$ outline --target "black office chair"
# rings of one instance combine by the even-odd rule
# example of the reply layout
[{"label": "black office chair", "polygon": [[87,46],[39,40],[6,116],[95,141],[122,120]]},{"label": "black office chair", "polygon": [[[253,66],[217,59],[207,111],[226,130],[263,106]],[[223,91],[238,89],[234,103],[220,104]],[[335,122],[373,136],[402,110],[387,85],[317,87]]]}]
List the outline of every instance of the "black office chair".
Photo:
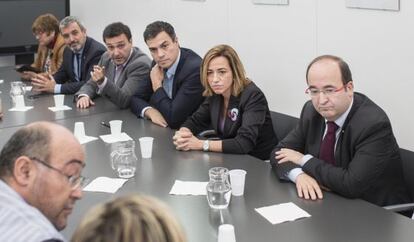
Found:
[{"label": "black office chair", "polygon": [[[414,152],[407,150],[404,149],[400,149],[400,154],[402,159],[403,173],[404,181],[407,188],[409,192],[411,199],[411,201],[414,201],[414,175],[413,177],[414,169]],[[414,210],[414,203],[408,203],[404,204],[401,204],[386,206],[384,208],[391,211],[397,212],[401,212],[410,211]],[[413,218],[414,220],[414,215]]]},{"label": "black office chair", "polygon": [[278,112],[272,111],[270,111],[270,113],[274,130],[275,133],[279,141],[283,140],[291,130],[293,130],[297,124],[299,120],[298,118],[284,114]]},{"label": "black office chair", "polygon": [[217,134],[215,130],[214,129],[210,129],[208,130],[207,130],[200,132],[197,136],[199,139],[204,140],[218,140],[220,139]]}]

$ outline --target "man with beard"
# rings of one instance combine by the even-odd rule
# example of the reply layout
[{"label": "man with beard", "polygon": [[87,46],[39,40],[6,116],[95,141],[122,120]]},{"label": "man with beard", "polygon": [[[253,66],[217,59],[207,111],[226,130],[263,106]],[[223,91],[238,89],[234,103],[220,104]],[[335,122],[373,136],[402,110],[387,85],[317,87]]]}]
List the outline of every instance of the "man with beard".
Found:
[{"label": "man with beard", "polygon": [[129,107],[131,96],[138,90],[138,83],[149,75],[151,61],[147,55],[142,52],[139,48],[133,47],[131,31],[128,26],[120,22],[116,22],[107,26],[103,32],[103,39],[106,45],[107,51],[102,56],[98,64],[94,66],[89,80],[76,94],[78,108],[87,108],[95,104],[92,100],[99,95],[107,97],[109,99],[120,108],[125,108]]},{"label": "man with beard", "polygon": [[58,231],[64,229],[67,223],[67,219],[73,209],[75,202],[82,198],[82,188],[85,180],[81,173],[85,165],[85,154],[80,144],[71,132],[67,129],[54,123],[42,122],[37,122],[28,125],[17,131],[4,146],[0,154],[0,241],[28,242],[51,241],[66,241]]},{"label": "man with beard", "polygon": [[87,36],[86,29],[75,16],[68,16],[61,21],[59,26],[61,34],[67,47],[63,54],[63,62],[61,66],[54,75],[36,75],[32,82],[36,90],[44,92],[68,94],[72,94],[78,91],[90,78],[90,74],[93,69],[93,66],[97,64],[102,55],[105,51],[104,45]]}]

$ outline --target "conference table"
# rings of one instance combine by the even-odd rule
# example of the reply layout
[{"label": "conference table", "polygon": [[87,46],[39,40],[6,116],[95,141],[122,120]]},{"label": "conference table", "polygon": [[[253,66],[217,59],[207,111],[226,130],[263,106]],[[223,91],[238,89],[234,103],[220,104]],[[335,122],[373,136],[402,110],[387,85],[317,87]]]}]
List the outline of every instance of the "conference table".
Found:
[{"label": "conference table", "polygon": [[[320,242],[345,241],[377,241],[382,242],[411,241],[414,237],[414,221],[359,199],[347,199],[330,192],[325,192],[322,200],[310,201],[299,198],[296,193],[295,184],[280,182],[267,163],[250,156],[196,151],[185,152],[177,151],[172,143],[173,130],[156,126],[147,120],[139,119],[128,110],[120,110],[112,107],[110,101],[99,97],[94,110],[79,110],[74,107],[72,102],[65,102],[66,105],[72,105],[72,110],[54,113],[46,108],[53,105],[53,95],[45,95],[35,99],[33,103],[37,114],[21,113],[22,117],[12,125],[14,117],[8,117],[11,112],[6,111],[4,120],[0,122],[0,148],[4,145],[11,135],[25,123],[42,120],[52,121],[73,130],[75,122],[84,122],[87,135],[96,137],[110,133],[110,129],[100,124],[115,119],[123,120],[122,130],[136,141],[135,151],[138,158],[138,162],[135,176],[127,181],[116,193],[84,192],[83,198],[76,203],[75,208],[68,221],[68,226],[61,232],[69,239],[82,218],[89,209],[95,205],[128,194],[144,194],[156,197],[168,205],[184,227],[189,242],[210,242],[217,241],[217,230],[219,225],[225,223],[234,224],[237,242],[294,241]],[[228,209],[210,209],[205,196],[182,196],[169,194],[175,180],[194,181],[209,181],[208,170],[213,167],[225,167],[229,169],[243,169],[247,171],[244,197],[232,197]],[[83,145],[86,153],[86,166],[82,174],[91,180],[103,176],[116,178],[118,174],[111,168],[110,159],[111,146],[99,139]],[[287,202],[292,202],[309,213],[311,217],[273,225],[254,210],[257,208]],[[144,136],[154,137],[152,159],[142,159],[138,139]],[[9,85],[4,83],[0,90]],[[7,120],[7,125],[2,124]]]},{"label": "conference table", "polygon": [[[16,126],[21,126],[39,120],[51,121],[73,117],[83,116],[87,116],[99,113],[115,111],[119,109],[115,104],[102,98],[98,98],[96,101],[96,105],[88,109],[79,110],[75,108],[73,95],[65,95],[65,105],[72,107],[72,110],[68,110],[63,112],[52,112],[47,109],[54,106],[54,100],[51,94],[43,94],[32,91],[28,91],[25,96],[25,106],[33,106],[33,109],[23,112],[8,111],[12,106],[12,102],[10,96],[10,82],[16,81],[20,81],[20,79],[13,67],[0,67],[0,80],[3,80],[3,83],[0,83],[0,90],[1,92],[0,97],[2,101],[2,109],[5,114],[0,123],[0,128],[4,128]],[[30,83],[26,82],[27,86],[30,86]]]}]

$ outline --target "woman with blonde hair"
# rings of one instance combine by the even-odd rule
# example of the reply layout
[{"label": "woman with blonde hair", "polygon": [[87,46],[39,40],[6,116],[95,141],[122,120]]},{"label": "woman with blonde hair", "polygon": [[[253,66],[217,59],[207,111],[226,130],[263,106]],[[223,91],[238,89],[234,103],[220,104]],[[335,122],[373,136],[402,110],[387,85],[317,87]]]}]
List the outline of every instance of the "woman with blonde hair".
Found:
[{"label": "woman with blonde hair", "polygon": [[[277,144],[277,139],[274,133],[267,101],[262,91],[249,79],[246,76],[244,68],[237,54],[233,48],[227,45],[218,45],[207,52],[202,62],[201,71],[201,81],[205,90],[203,95],[207,97],[196,112],[189,118],[175,134],[173,139],[176,149],[185,151],[190,150],[200,150],[218,152],[242,154],[249,154],[263,160],[267,160],[273,147]],[[211,127],[214,129],[219,139],[220,140],[202,140],[194,136]]]},{"label": "woman with blonde hair", "polygon": [[140,195],[130,195],[121,197],[107,203],[98,205],[88,212],[77,228],[72,238],[71,242],[111,242],[115,241],[120,242],[186,242],[184,233],[178,222],[173,216],[167,207],[162,203],[156,199],[151,197]]}]

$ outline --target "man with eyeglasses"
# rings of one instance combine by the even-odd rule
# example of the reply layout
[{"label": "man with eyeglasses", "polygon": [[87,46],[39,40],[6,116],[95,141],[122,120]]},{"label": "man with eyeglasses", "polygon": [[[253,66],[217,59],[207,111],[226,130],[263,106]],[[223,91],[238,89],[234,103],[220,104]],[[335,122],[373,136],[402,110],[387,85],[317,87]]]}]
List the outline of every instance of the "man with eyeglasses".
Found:
[{"label": "man with eyeglasses", "polygon": [[154,123],[162,127],[179,128],[184,121],[197,109],[203,100],[202,94],[203,90],[200,79],[200,72],[201,58],[192,50],[180,47],[173,25],[159,20],[148,25],[144,32],[144,39],[153,58],[152,70],[145,80],[140,83],[137,92],[133,97],[131,101],[131,110],[138,118],[148,118]]},{"label": "man with eyeglasses", "polygon": [[129,107],[131,96],[137,91],[139,82],[141,82],[149,75],[151,59],[137,47],[133,47],[131,31],[128,26],[120,22],[116,22],[107,26],[103,32],[103,37],[107,50],[102,56],[98,64],[93,67],[90,80],[75,94],[77,100],[76,107],[84,109],[96,104],[92,100],[99,95],[107,98],[120,108],[123,109]]},{"label": "man with eyeglasses", "polygon": [[372,203],[382,206],[407,202],[410,200],[402,179],[402,164],[399,152],[399,148],[393,133],[389,119],[382,109],[363,94],[355,92],[351,72],[346,62],[335,56],[326,55],[315,58],[308,66],[306,76],[308,87],[306,91],[310,96],[311,100],[304,104],[298,125],[277,146],[272,152],[270,156],[271,165],[280,179],[295,182],[299,197],[315,200],[323,198],[322,189],[334,192],[348,198],[360,198]]},{"label": "man with eyeglasses", "polygon": [[0,154],[0,241],[22,241],[26,242],[53,241],[66,241],[58,231],[64,229],[67,223],[67,219],[74,207],[75,202],[81,198],[84,179],[80,174],[85,165],[85,157],[83,149],[72,133],[65,128],[54,123],[42,122],[37,122],[28,125],[17,131],[4,146]]},{"label": "man with eyeglasses", "polygon": [[106,49],[103,45],[92,38],[87,36],[86,29],[80,21],[75,16],[67,16],[60,22],[59,26],[60,32],[67,47],[64,51],[63,56],[63,63],[54,75],[44,75],[38,74],[31,80],[35,90],[43,92],[67,94],[74,94],[91,78],[90,74],[94,65],[98,64],[99,60]]}]

